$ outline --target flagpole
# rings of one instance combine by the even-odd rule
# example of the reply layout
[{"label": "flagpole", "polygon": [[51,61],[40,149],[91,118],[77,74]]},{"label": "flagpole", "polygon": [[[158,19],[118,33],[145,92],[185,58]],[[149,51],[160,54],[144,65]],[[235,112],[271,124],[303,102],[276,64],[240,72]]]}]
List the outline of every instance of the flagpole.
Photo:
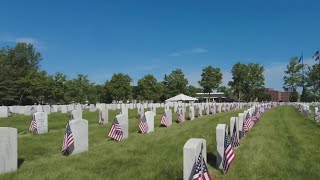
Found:
[{"label": "flagpole", "polygon": [[[320,66],[320,58],[318,58],[319,64]],[[319,49],[318,47],[318,52],[320,52]]]},{"label": "flagpole", "polygon": [[[304,64],[303,51],[301,56],[302,68],[302,86],[303,88],[302,93],[305,93],[305,85],[304,70]],[[301,99],[300,100],[301,102]]]}]

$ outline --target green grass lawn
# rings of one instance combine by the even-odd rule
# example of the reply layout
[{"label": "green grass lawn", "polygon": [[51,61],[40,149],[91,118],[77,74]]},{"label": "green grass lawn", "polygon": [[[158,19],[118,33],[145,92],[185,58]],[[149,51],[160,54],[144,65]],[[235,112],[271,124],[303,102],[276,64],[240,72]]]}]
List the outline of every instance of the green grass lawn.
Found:
[{"label": "green grass lawn", "polygon": [[[65,130],[65,124],[69,117],[69,114],[54,113],[49,115],[49,133],[42,135],[31,135],[28,130],[31,117],[18,115],[0,120],[0,126],[18,127],[18,151],[20,166],[17,172],[0,175],[0,179],[133,179],[182,179],[183,173],[183,146],[189,138],[205,138],[207,141],[208,167],[211,175],[216,179],[320,179],[320,156],[319,151],[320,143],[318,139],[320,134],[320,126],[290,106],[283,106],[270,110],[263,115],[261,120],[252,130],[241,143],[240,147],[235,152],[236,158],[228,174],[224,175],[215,168],[215,157],[216,151],[215,130],[218,123],[229,123],[230,117],[235,116],[241,111],[228,112],[207,116],[181,124],[173,123],[173,127],[165,128],[159,127],[163,109],[158,108],[155,120],[155,133],[144,135],[137,133],[138,119],[136,110],[129,110],[129,139],[121,142],[108,141],[107,134],[114,117],[120,111],[109,111],[109,124],[105,126],[97,126],[98,112],[91,113],[86,110],[83,114],[83,118],[89,121],[89,151],[84,153],[68,157],[62,156],[60,152]],[[179,117],[175,113],[172,119],[176,120]]]}]

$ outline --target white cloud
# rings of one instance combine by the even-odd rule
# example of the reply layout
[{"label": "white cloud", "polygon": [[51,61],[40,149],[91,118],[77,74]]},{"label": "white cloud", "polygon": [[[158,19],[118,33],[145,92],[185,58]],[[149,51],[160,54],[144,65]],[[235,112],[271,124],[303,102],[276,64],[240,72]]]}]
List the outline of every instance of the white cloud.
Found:
[{"label": "white cloud", "polygon": [[209,51],[207,49],[203,48],[195,48],[190,51],[193,53],[206,53]]},{"label": "white cloud", "polygon": [[35,38],[29,37],[14,37],[10,35],[3,35],[1,36],[0,34],[0,42],[16,43],[21,42],[29,43],[33,44],[35,48],[42,50],[46,50],[47,48],[44,43]]},{"label": "white cloud", "polygon": [[170,54],[169,55],[169,56],[174,57],[179,57],[185,55],[196,54],[200,54],[207,53],[208,51],[208,49],[199,47],[191,49],[189,49],[180,51],[174,52]]},{"label": "white cloud", "polygon": [[21,38],[16,38],[15,42],[22,42],[34,44],[38,44],[39,42],[34,38],[23,37]]},{"label": "white cloud", "polygon": [[168,56],[177,57],[181,56],[181,53],[177,52],[173,52],[175,53],[172,53]]}]

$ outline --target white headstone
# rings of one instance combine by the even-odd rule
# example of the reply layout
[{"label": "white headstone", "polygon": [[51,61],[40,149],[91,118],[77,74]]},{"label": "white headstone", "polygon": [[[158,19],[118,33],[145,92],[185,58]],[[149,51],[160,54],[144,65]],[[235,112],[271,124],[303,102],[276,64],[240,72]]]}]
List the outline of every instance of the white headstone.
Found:
[{"label": "white headstone", "polygon": [[197,109],[198,113],[197,111],[198,114],[198,117],[202,117],[202,107],[200,106],[198,106],[198,111]]},{"label": "white headstone", "polygon": [[186,180],[192,180],[193,178],[193,173],[195,170],[195,164],[197,160],[201,150],[202,150],[202,156],[207,164],[207,156],[206,145],[206,141],[205,139],[195,138],[190,138],[185,144],[183,148],[183,179]]},{"label": "white headstone", "polygon": [[56,105],[52,105],[51,108],[51,112],[53,113],[58,112],[58,106]]},{"label": "white headstone", "polygon": [[65,105],[60,105],[60,109],[61,113],[67,113],[67,106]]},{"label": "white headstone", "polygon": [[4,127],[0,127],[0,174],[10,172],[16,171],[18,166],[18,160],[17,145],[18,147],[17,140],[17,129],[15,128]]},{"label": "white headstone", "polygon": [[210,108],[208,104],[205,106],[205,109],[206,115],[209,115],[210,111]]},{"label": "white headstone", "polygon": [[220,103],[216,105],[216,111],[219,113],[221,113],[221,104]]},{"label": "white headstone", "polygon": [[91,112],[95,112],[96,110],[96,108],[94,104],[90,104],[89,111]]},{"label": "white headstone", "polygon": [[239,142],[239,126],[238,122],[239,124],[238,117],[231,117],[230,120],[230,137],[234,136],[233,135],[234,124],[236,124],[236,130],[238,142]]},{"label": "white headstone", "polygon": [[168,121],[168,127],[172,125],[172,113],[171,109],[168,109],[166,110],[165,111]]},{"label": "white headstone", "polygon": [[37,107],[36,105],[36,112],[43,112],[43,106],[42,105],[38,105]]},{"label": "white headstone", "polygon": [[224,145],[225,135],[227,128],[228,127],[224,124],[218,124],[216,128],[216,137],[217,151],[216,162],[217,166],[219,169],[223,169],[223,165],[224,151]]},{"label": "white headstone", "polygon": [[88,121],[83,119],[77,119],[69,122],[71,131],[72,131],[74,140],[74,149],[71,155],[77,154],[83,152],[88,151]]},{"label": "white headstone", "polygon": [[124,114],[128,114],[128,107],[127,109],[124,105],[121,109],[121,113]]},{"label": "white headstone", "polygon": [[148,130],[147,133],[155,132],[154,131],[154,112],[150,111],[146,111],[148,112],[145,112],[145,115],[148,126]]},{"label": "white headstone", "polygon": [[0,118],[8,117],[9,113],[8,111],[8,107],[6,106],[0,106]]},{"label": "white headstone", "polygon": [[189,106],[189,116],[190,120],[194,120],[195,117],[194,108],[192,105],[190,108]]},{"label": "white headstone", "polygon": [[73,110],[72,109],[71,114],[73,117],[73,119],[81,120],[82,118],[82,110]]},{"label": "white headstone", "polygon": [[104,122],[100,124],[104,125],[102,124],[107,124],[108,122],[108,109],[104,108],[103,108],[99,110],[99,121],[101,118],[101,122]]},{"label": "white headstone", "polygon": [[[20,111],[20,113],[18,114],[30,115],[33,113],[31,112],[32,106],[20,106],[18,107]],[[24,111],[22,114],[21,112],[23,108],[24,110]],[[36,111],[34,108],[34,113]]]},{"label": "white headstone", "polygon": [[74,105],[72,104],[68,104],[70,105],[65,105],[66,107],[66,111],[69,111],[67,112],[74,110],[75,110]]},{"label": "white headstone", "polygon": [[51,112],[51,110],[50,105],[44,105],[43,108],[43,112],[47,113],[48,114],[52,113]]},{"label": "white headstone", "polygon": [[239,123],[238,121],[239,127],[239,138],[241,138],[242,139],[244,134],[243,133],[245,132],[242,132],[243,126],[244,117],[244,113],[239,113],[238,118]]},{"label": "white headstone", "polygon": [[128,120],[128,114],[122,114],[124,113],[117,115],[116,117],[119,123],[122,128],[123,132],[123,140],[128,138],[129,133],[128,132],[129,127]]},{"label": "white headstone", "polygon": [[81,111],[80,110],[82,111],[83,109],[82,110],[82,105],[78,103],[78,105],[77,103],[74,109],[77,110]]},{"label": "white headstone", "polygon": [[37,112],[33,114],[34,118],[36,122],[37,128],[37,133],[40,134],[44,134],[48,133],[48,115],[44,112]]}]

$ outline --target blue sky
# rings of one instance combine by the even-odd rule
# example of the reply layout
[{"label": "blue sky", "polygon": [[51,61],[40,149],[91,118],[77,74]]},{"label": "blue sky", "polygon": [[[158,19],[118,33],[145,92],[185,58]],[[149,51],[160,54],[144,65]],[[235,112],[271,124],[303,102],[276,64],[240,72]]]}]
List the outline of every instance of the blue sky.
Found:
[{"label": "blue sky", "polygon": [[233,64],[239,61],[244,63],[255,62],[265,66],[266,86],[281,90],[283,71],[291,56],[299,56],[303,51],[305,61],[309,64],[316,63],[311,59],[312,53],[320,47],[320,22],[320,1],[271,0],[265,1],[227,1],[164,0],[143,0],[85,1],[27,1],[5,0],[1,3],[0,20],[0,46],[9,45],[13,46],[17,41],[32,42],[43,57],[41,68],[46,70],[50,74],[57,72],[62,72],[72,78],[78,73],[87,74],[91,80],[97,83],[102,83],[111,78],[112,74],[120,72],[129,74],[133,79],[133,84],[144,75],[149,73],[154,75],[160,81],[174,69],[181,68],[187,76],[190,84],[197,85],[203,67],[210,65],[221,68],[224,74],[223,85],[231,79],[231,69]]}]

